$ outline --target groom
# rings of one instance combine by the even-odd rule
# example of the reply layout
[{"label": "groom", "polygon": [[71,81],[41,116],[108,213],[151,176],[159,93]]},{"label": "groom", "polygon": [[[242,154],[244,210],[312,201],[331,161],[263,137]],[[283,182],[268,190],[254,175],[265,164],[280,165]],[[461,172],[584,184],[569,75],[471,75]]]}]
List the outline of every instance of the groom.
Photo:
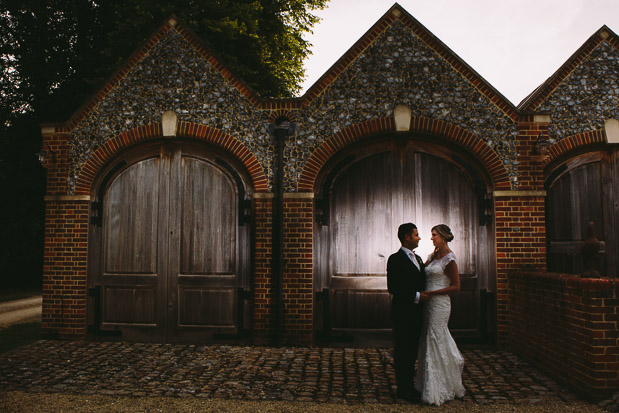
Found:
[{"label": "groom", "polygon": [[401,249],[389,257],[387,264],[387,276],[388,290],[392,297],[391,315],[393,320],[394,342],[394,360],[397,390],[397,397],[413,402],[419,401],[419,394],[414,388],[414,371],[418,348],[422,321],[422,308],[421,303],[428,300],[428,296],[422,293],[425,289],[425,274],[423,260],[412,251],[418,247],[420,238],[417,227],[411,223],[404,223],[398,229],[398,237],[402,245]]}]

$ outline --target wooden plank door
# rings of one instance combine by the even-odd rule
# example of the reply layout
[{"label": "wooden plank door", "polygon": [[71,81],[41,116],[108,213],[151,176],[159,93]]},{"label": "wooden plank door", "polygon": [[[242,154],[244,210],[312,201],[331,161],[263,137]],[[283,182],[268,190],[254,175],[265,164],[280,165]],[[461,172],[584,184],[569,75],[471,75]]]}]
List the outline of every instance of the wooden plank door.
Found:
[{"label": "wooden plank door", "polygon": [[385,271],[387,259],[397,236],[391,229],[402,217],[401,166],[399,154],[395,152],[384,152],[363,159],[346,169],[337,180],[332,191],[333,204],[332,209],[330,272],[329,288],[331,292],[330,303],[331,325],[332,329],[361,330],[390,329],[390,298],[387,292]]},{"label": "wooden plank door", "polygon": [[602,245],[596,268],[602,275],[617,276],[617,259],[616,248],[617,204],[615,200],[615,188],[618,184],[614,181],[616,153],[594,152],[576,157],[557,167],[547,180],[547,235],[549,243],[548,254],[548,271],[578,274],[583,273],[584,267],[581,249],[586,236],[586,228],[590,221],[595,222],[595,232]]},{"label": "wooden plank door", "polygon": [[397,237],[397,227],[404,222],[415,222],[423,238],[418,251],[424,260],[431,251],[430,228],[439,223],[449,224],[457,239],[451,246],[457,256],[462,279],[462,292],[453,299],[453,314],[450,326],[456,335],[476,337],[481,335],[480,289],[487,287],[489,259],[478,255],[488,255],[488,245],[480,246],[479,241],[488,242],[488,238],[482,235],[488,228],[479,226],[476,191],[471,179],[458,165],[442,156],[434,155],[413,143],[381,145],[381,150],[359,158],[343,169],[334,180],[330,192],[331,208],[328,236],[324,229],[317,229],[317,255],[326,257],[326,264],[318,263],[316,267],[329,275],[323,283],[329,291],[327,324],[332,334],[374,334],[381,331],[390,331],[390,297],[386,288],[386,259],[401,246]]},{"label": "wooden plank door", "polygon": [[138,162],[118,174],[108,187],[103,204],[102,229],[103,238],[102,247],[102,270],[98,278],[98,283],[101,287],[101,325],[97,327],[103,330],[123,331],[126,337],[132,339],[151,339],[162,334],[166,315],[160,305],[165,293],[165,261],[161,259],[167,248],[166,227],[165,213],[167,209],[166,200],[167,182],[160,182],[161,170],[167,166],[167,162],[157,156]]},{"label": "wooden plank door", "polygon": [[479,278],[487,279],[487,269],[479,266],[477,261],[485,262],[488,249],[487,245],[478,248],[478,244],[485,240],[481,235],[487,228],[479,226],[478,208],[475,190],[470,179],[457,165],[442,158],[425,152],[415,151],[410,155],[414,157],[414,166],[417,178],[415,187],[412,191],[415,195],[417,207],[411,215],[414,216],[422,238],[419,251],[425,261],[434,248],[430,240],[432,226],[439,224],[448,224],[454,235],[454,241],[449,244],[456,256],[461,282],[461,291],[451,297],[452,309],[449,325],[453,335],[457,337],[478,337],[481,333],[481,325],[480,290],[482,286]]},{"label": "wooden plank door", "polygon": [[238,199],[237,183],[228,171],[202,150],[178,144],[166,144],[144,159],[131,159],[102,184],[102,228],[92,230],[99,250],[93,259],[94,285],[101,290],[98,311],[101,315],[95,330],[101,332],[120,332],[123,339],[204,342],[213,340],[217,334],[236,335],[240,329],[239,287],[247,288],[247,274],[239,274],[249,267],[238,262],[249,257],[248,252],[239,252],[239,241],[244,243],[243,251],[248,249],[247,226],[243,226],[243,235],[239,238]]},{"label": "wooden plank door", "polygon": [[176,191],[173,195],[177,205],[171,211],[170,273],[168,279],[169,337],[182,341],[193,341],[197,338],[215,334],[234,334],[238,333],[237,294],[238,281],[236,260],[237,230],[237,192],[233,181],[217,166],[202,159],[176,151],[173,158],[171,180]]}]

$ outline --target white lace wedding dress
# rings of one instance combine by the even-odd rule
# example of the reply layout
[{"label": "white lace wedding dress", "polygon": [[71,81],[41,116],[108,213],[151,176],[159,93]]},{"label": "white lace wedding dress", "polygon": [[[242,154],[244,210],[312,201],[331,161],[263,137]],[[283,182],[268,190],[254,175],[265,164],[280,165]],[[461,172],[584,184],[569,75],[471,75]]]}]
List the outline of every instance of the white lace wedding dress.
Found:
[{"label": "white lace wedding dress", "polygon": [[[431,296],[429,301],[424,304],[424,319],[419,347],[418,362],[415,384],[416,389],[420,391],[422,401],[427,404],[440,405],[447,401],[463,397],[465,393],[461,378],[464,360],[455,343],[448,329],[448,324],[451,308],[451,301],[448,295]],[[432,261],[426,268],[426,290],[436,290],[448,287],[450,283],[449,279],[444,273],[444,268],[452,261],[456,260],[455,254],[451,252],[439,260]]]}]

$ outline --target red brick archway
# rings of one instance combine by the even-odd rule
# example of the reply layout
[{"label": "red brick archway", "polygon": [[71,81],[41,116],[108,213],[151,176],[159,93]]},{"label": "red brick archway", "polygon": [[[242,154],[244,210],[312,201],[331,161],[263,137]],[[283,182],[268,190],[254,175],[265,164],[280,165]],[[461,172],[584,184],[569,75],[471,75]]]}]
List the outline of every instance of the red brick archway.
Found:
[{"label": "red brick archway", "polygon": [[606,144],[607,142],[604,130],[597,130],[595,131],[589,131],[571,136],[560,141],[549,147],[548,156],[544,161],[546,165],[547,165],[567,154],[572,151],[596,144]]},{"label": "red brick archway", "polygon": [[[123,149],[140,142],[163,136],[162,123],[156,123],[135,128],[129,131],[122,133],[106,142],[91,155],[82,167],[75,186],[75,195],[86,195],[90,193],[92,184],[96,176],[104,164]],[[255,192],[264,192],[268,190],[267,180],[263,168],[255,157],[246,146],[230,135],[209,126],[189,122],[179,121],[177,137],[185,137],[200,140],[214,144],[227,150],[244,164],[251,178]]]},{"label": "red brick archway", "polygon": [[[511,188],[507,172],[497,154],[483,141],[473,134],[457,126],[441,120],[422,117],[412,117],[410,127],[410,132],[426,133],[440,136],[466,149],[479,160],[489,174],[495,190],[510,190]],[[394,117],[383,117],[362,122],[342,130],[328,139],[311,155],[302,171],[298,185],[298,192],[310,192],[314,190],[314,186],[317,175],[331,157],[339,150],[352,143],[370,135],[381,133],[396,132]]]}]

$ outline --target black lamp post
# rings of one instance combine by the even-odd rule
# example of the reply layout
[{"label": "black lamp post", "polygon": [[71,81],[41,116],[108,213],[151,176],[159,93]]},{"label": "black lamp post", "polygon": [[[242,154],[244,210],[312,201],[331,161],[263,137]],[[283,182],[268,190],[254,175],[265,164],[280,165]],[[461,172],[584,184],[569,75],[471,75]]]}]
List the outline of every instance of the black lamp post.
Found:
[{"label": "black lamp post", "polygon": [[275,199],[273,204],[272,231],[272,286],[274,299],[275,313],[275,321],[273,341],[273,345],[278,346],[283,346],[284,321],[283,284],[283,211],[284,177],[283,170],[284,162],[283,155],[286,137],[294,135],[297,124],[291,123],[286,119],[278,119],[275,124],[269,128],[275,138],[276,170],[274,184]]}]

